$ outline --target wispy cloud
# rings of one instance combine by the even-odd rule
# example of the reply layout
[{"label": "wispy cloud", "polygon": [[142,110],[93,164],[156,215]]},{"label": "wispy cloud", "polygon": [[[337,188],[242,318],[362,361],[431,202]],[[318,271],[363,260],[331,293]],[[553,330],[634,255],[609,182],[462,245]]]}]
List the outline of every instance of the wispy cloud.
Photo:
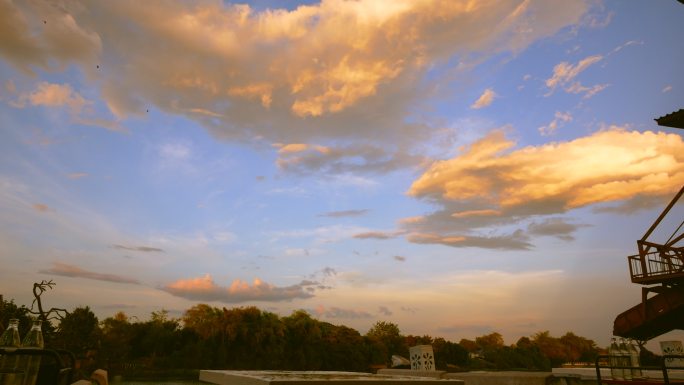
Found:
[{"label": "wispy cloud", "polygon": [[39,212],[44,213],[52,211],[52,210],[48,205],[41,203],[34,203],[32,206],[34,210],[35,210]]},{"label": "wispy cloud", "polygon": [[379,240],[389,239],[397,237],[398,233],[396,232],[369,231],[367,232],[358,233],[353,235],[353,238],[358,239],[381,239]]},{"label": "wispy cloud", "polygon": [[673,89],[672,85],[668,85],[664,87],[661,92],[664,93],[669,92]]},{"label": "wispy cloud", "polygon": [[67,177],[70,179],[79,179],[87,177],[90,174],[82,172],[76,172],[78,173],[73,173],[67,174]]},{"label": "wispy cloud", "polygon": [[317,316],[332,319],[365,319],[372,318],[372,316],[369,312],[361,310],[347,309],[337,307],[333,306],[331,307],[327,307],[320,305],[313,311]]},{"label": "wispy cloud", "polygon": [[406,257],[398,255],[394,256],[393,259],[395,259],[395,260],[400,262],[404,262],[406,261]]},{"label": "wispy cloud", "polygon": [[162,249],[153,247],[145,246],[126,246],[117,244],[113,244],[111,247],[115,249],[144,252],[165,252]]},{"label": "wispy cloud", "polygon": [[572,235],[577,229],[584,227],[589,227],[589,225],[583,224],[577,224],[569,222],[566,218],[553,217],[551,218],[547,218],[539,222],[533,222],[528,225],[528,232],[532,235],[552,236],[567,241],[571,241],[575,239]]},{"label": "wispy cloud", "polygon": [[58,262],[54,262],[52,268],[44,270],[40,270],[40,273],[54,275],[69,277],[90,279],[117,283],[140,284],[138,280],[113,274],[101,273],[89,271],[83,269],[77,266]]},{"label": "wispy cloud", "polygon": [[335,211],[323,213],[318,215],[320,217],[330,217],[334,218],[347,217],[357,217],[365,215],[371,210],[367,209],[358,209],[356,210],[351,210]]},{"label": "wispy cloud", "polygon": [[294,285],[283,287],[278,287],[257,279],[251,284],[241,280],[235,280],[227,287],[217,285],[209,274],[202,277],[187,279],[182,279],[164,286],[159,289],[176,296],[193,300],[206,301],[217,301],[225,303],[239,303],[253,301],[287,301],[299,298],[303,299],[313,297],[311,288],[320,285],[316,282],[306,281]]},{"label": "wispy cloud", "polygon": [[556,111],[553,120],[547,125],[539,127],[538,130],[542,136],[554,135],[558,128],[562,127],[566,123],[572,121],[572,115],[568,112]]},{"label": "wispy cloud", "polygon": [[10,105],[16,108],[25,108],[27,105],[54,108],[66,108],[73,122],[79,124],[93,126],[98,126],[113,131],[126,132],[125,128],[121,126],[119,122],[94,116],[93,105],[93,101],[84,98],[81,94],[74,90],[70,84],[63,84],[51,83],[43,81],[37,84],[36,89],[30,92],[21,93],[16,100],[10,101]]},{"label": "wispy cloud", "polygon": [[607,87],[606,83],[589,87],[583,86],[580,82],[574,80],[578,75],[594,64],[599,62],[605,58],[601,55],[593,55],[583,59],[574,65],[568,62],[561,62],[554,67],[552,76],[544,81],[549,90],[544,96],[549,96],[553,94],[557,87],[563,87],[566,92],[578,94],[583,92],[585,98],[589,98]]},{"label": "wispy cloud", "polygon": [[381,315],[385,316],[389,316],[393,315],[393,313],[390,309],[385,306],[379,306],[378,311]]},{"label": "wispy cloud", "polygon": [[487,88],[483,93],[470,107],[470,108],[474,109],[478,109],[491,105],[491,104],[498,95],[491,88]]}]

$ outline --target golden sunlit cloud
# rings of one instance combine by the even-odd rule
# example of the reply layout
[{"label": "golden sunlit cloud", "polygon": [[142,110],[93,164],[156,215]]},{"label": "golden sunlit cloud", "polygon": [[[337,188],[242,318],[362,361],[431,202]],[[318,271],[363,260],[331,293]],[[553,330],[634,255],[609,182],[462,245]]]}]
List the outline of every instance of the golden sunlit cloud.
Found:
[{"label": "golden sunlit cloud", "polygon": [[[408,233],[407,240],[417,243],[434,243],[457,247],[467,246],[523,249],[530,248],[529,235],[547,235],[570,241],[572,232],[585,225],[573,224],[562,218],[547,218],[529,225],[526,234],[522,228],[505,235],[477,234],[474,230],[513,224],[534,216],[564,213],[573,209],[593,205],[600,211],[628,212],[653,206],[679,189],[684,182],[684,139],[675,134],[630,131],[612,126],[607,129],[570,141],[531,146],[513,150],[515,143],[505,138],[504,131],[496,130],[474,143],[453,159],[434,162],[428,170],[411,185],[407,194],[437,203],[443,208],[421,218],[420,222],[411,218],[399,222]],[[616,202],[626,207],[606,208],[598,205]]]},{"label": "golden sunlit cloud", "polygon": [[70,179],[79,179],[87,177],[89,174],[87,173],[79,172],[77,173],[73,173],[67,174],[67,177]]},{"label": "golden sunlit cloud", "polygon": [[482,209],[484,210],[470,210],[458,212],[451,214],[452,217],[457,218],[462,218],[476,216],[496,216],[501,215],[502,211],[498,210]]},{"label": "golden sunlit cloud", "polygon": [[[87,79],[95,79],[104,103],[117,119],[143,115],[151,107],[198,121],[219,139],[251,140],[257,136],[269,142],[308,143],[313,137],[324,145],[309,148],[304,157],[278,161],[280,169],[293,171],[354,172],[387,172],[407,165],[414,166],[424,160],[413,151],[431,129],[427,124],[408,123],[408,118],[426,98],[426,73],[454,57],[467,58],[470,54],[485,57],[507,52],[519,52],[538,39],[552,35],[562,28],[579,23],[589,8],[588,1],[535,1],[497,0],[488,2],[429,0],[424,1],[398,0],[324,1],[291,9],[256,10],[248,5],[214,2],[193,4],[184,2],[147,3],[101,2],[84,6],[77,0],[58,8],[42,3],[3,2],[0,8],[3,37],[0,52],[17,67],[29,72],[35,67],[59,71],[70,62],[80,66]],[[338,139],[397,146],[391,151],[351,151],[355,146],[340,142],[327,146]],[[491,102],[495,94],[490,88],[474,106],[483,107]],[[124,131],[114,124],[83,119],[79,122]],[[77,94],[71,93],[71,105],[78,106]],[[102,47],[107,46],[107,58],[102,58]],[[108,65],[125,61],[128,65]],[[49,18],[47,26],[40,21]]]},{"label": "golden sunlit cloud", "polygon": [[506,139],[502,131],[495,131],[471,146],[469,150],[453,159],[435,162],[410,188],[409,195],[420,197],[432,197],[442,200],[482,199],[504,208],[551,200],[562,203],[564,210],[599,203],[629,199],[637,195],[663,195],[676,190],[684,181],[684,143],[680,135],[673,134],[629,131],[618,129],[611,129],[567,142],[545,144],[538,147],[527,147],[506,153],[515,143]]},{"label": "golden sunlit cloud", "polygon": [[473,109],[479,109],[490,105],[498,95],[491,89],[487,88],[483,93],[470,107]]},{"label": "golden sunlit cloud", "polygon": [[277,287],[256,278],[251,285],[244,281],[236,279],[227,287],[217,285],[209,273],[201,277],[179,280],[160,288],[162,290],[176,296],[193,300],[210,301],[217,301],[227,303],[238,303],[250,301],[288,301],[297,298],[308,298],[313,297],[312,290],[320,284],[317,282],[303,281],[299,284],[283,287]]}]

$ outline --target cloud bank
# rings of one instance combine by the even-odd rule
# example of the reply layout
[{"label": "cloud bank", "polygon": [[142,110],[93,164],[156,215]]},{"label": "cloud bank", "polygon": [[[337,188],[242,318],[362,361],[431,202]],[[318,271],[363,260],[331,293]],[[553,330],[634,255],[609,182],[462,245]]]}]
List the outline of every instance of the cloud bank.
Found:
[{"label": "cloud bank", "polygon": [[[199,122],[217,138],[261,145],[281,143],[278,166],[291,171],[344,171],[365,170],[384,172],[422,162],[414,147],[425,139],[432,128],[411,118],[430,94],[429,74],[455,58],[466,63],[472,57],[484,57],[507,52],[519,52],[538,39],[553,35],[564,27],[578,24],[589,9],[587,1],[533,1],[501,0],[485,2],[455,2],[451,0],[361,1],[327,1],[290,10],[279,9],[255,10],[246,5],[215,2],[192,3],[180,2],[149,3],[129,1],[88,3],[73,1],[56,8],[46,3],[3,2],[0,6],[1,33],[0,52],[5,60],[26,73],[40,70],[63,71],[72,63],[79,65],[87,80],[98,87],[109,111],[120,120],[130,116],[142,116],[152,107]],[[117,122],[98,122],[115,130]],[[79,104],[73,91],[71,104]],[[485,94],[482,106],[492,99]]]}]

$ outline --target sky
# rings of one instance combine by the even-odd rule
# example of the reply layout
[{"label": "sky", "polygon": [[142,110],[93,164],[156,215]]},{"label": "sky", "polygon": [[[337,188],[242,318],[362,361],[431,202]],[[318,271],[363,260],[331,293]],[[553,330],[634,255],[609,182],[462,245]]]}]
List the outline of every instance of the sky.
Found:
[{"label": "sky", "polygon": [[[654,119],[684,107],[684,50],[682,45],[684,6],[676,1],[391,0],[256,1],[252,2],[0,1],[0,293],[20,304],[31,304],[33,283],[52,279],[56,285],[42,296],[45,307],[89,306],[101,320],[122,311],[141,320],[164,308],[175,318],[198,302],[220,307],[254,306],[284,316],[302,308],[321,321],[350,326],[364,333],[377,321],[394,321],[404,334],[440,336],[454,341],[499,331],[507,344],[548,329],[555,337],[570,331],[607,345],[616,315],[640,302],[640,286],[630,283],[627,256],[637,253],[636,243],[684,182],[684,130],[657,126]],[[679,204],[653,237],[667,237],[684,214]]]}]

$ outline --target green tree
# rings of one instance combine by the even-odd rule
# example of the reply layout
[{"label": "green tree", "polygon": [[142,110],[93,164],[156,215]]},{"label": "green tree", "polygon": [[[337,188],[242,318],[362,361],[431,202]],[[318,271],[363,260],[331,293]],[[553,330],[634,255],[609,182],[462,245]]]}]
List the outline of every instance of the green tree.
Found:
[{"label": "green tree", "polygon": [[378,321],[372,326],[366,334],[366,337],[370,340],[376,354],[380,353],[380,357],[373,357],[376,359],[382,359],[382,362],[374,362],[377,363],[388,364],[391,360],[391,355],[396,354],[403,355],[407,355],[408,349],[406,345],[405,338],[401,335],[399,327],[394,323],[383,321]]},{"label": "green tree", "polygon": [[89,350],[93,350],[99,347],[101,336],[101,332],[98,319],[88,306],[76,308],[61,319],[54,342],[56,347],[68,350],[72,352],[78,357],[84,357]]},{"label": "green tree", "polygon": [[0,329],[3,330],[8,326],[9,320],[15,318],[19,320],[19,332],[22,337],[27,333],[31,326],[32,318],[29,314],[29,309],[24,305],[19,306],[15,304],[13,299],[8,301],[3,298],[0,302]]}]

